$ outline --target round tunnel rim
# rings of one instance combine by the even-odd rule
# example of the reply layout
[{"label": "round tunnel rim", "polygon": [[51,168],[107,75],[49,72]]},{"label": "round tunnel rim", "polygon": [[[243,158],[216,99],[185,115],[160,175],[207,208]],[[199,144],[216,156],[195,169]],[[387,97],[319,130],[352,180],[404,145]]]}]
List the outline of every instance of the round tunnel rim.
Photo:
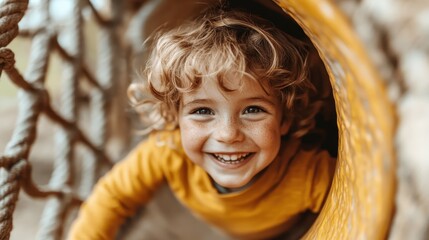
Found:
[{"label": "round tunnel rim", "polygon": [[[394,132],[394,113],[392,105],[383,86],[383,82],[368,56],[363,46],[343,13],[332,2],[325,0],[272,0],[299,24],[318,50],[321,57],[329,74],[337,110],[339,131],[339,156],[334,178],[326,203],[318,218],[304,237],[308,239],[324,237],[339,237],[345,239],[355,238],[384,239],[387,235],[393,213],[395,182],[395,165],[393,136]],[[353,128],[353,123],[344,123],[344,112],[340,110],[342,102],[350,96],[339,96],[341,87],[350,91],[363,91],[369,99],[364,99],[360,102],[354,102],[350,104],[372,104],[370,115],[371,120],[375,126],[381,126],[381,130],[376,137],[376,146],[385,154],[373,160],[378,162],[370,169],[353,169],[346,163],[356,161],[345,153],[355,152],[359,146],[368,145],[371,140],[363,141],[364,137],[357,138],[362,142],[352,146],[348,146],[345,131]],[[373,171],[377,182],[374,189],[350,189],[353,185],[365,181],[369,181],[363,170]],[[329,29],[329,37],[337,47],[327,46],[326,40],[320,41],[323,33],[319,28],[314,28],[315,24],[320,24]],[[344,197],[348,202],[344,203],[339,190],[363,192],[357,195],[356,199]],[[363,194],[376,195],[375,202],[371,205],[361,199]],[[342,81],[339,77],[352,72],[356,85],[348,84],[352,80]],[[341,63],[350,63],[352,59],[357,60],[354,65],[359,65],[360,70],[355,66],[347,66],[347,73],[341,72],[345,68]],[[340,61],[330,58],[335,51],[341,52]],[[340,207],[338,211],[343,216],[334,216],[333,207]],[[353,89],[357,84],[362,89]],[[337,224],[337,228],[333,228],[331,224]],[[367,218],[373,214],[372,220]],[[340,173],[347,173],[345,177]],[[363,74],[358,74],[358,69]],[[341,227],[339,221],[343,221]],[[384,195],[384,199],[379,198]]]}]

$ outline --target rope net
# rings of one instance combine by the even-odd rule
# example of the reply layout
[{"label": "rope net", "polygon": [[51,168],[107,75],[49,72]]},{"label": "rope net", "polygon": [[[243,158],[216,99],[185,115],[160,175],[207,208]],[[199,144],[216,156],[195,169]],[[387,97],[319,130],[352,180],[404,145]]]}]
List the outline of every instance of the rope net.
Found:
[{"label": "rope net", "polygon": [[[110,154],[105,150],[109,140],[120,137],[127,140],[127,119],[121,118],[123,132],[119,134],[109,131],[117,119],[112,119],[115,104],[124,104],[123,100],[114,99],[123,96],[123,87],[119,84],[128,80],[124,73],[125,65],[120,50],[121,44],[118,31],[123,15],[121,1],[113,1],[98,9],[88,0],[84,1],[74,0],[67,1],[67,9],[62,10],[64,21],[59,24],[49,11],[53,1],[42,0],[30,7],[28,1],[20,0],[5,0],[0,3],[0,68],[18,88],[17,98],[19,113],[12,136],[0,157],[0,239],[9,239],[12,228],[13,215],[21,188],[29,197],[46,199],[46,204],[41,218],[37,239],[62,239],[69,211],[78,206],[89,193],[96,180],[101,176],[103,168],[108,169],[114,163]],[[38,123],[41,115],[45,115],[57,128],[55,136],[55,145],[51,148],[56,152],[52,171],[48,186],[39,186],[32,179],[30,152],[36,139]],[[88,19],[95,20],[98,36],[97,73],[93,73],[89,65],[85,61],[85,38],[83,29]],[[62,58],[61,77],[62,88],[58,105],[46,87],[47,71],[53,51]],[[23,75],[15,65],[15,53],[6,46],[18,35],[31,39],[31,50],[28,56],[28,67]],[[78,170],[76,149],[78,145],[83,146],[82,162]],[[19,32],[17,26],[21,20]],[[125,114],[116,114],[117,118]],[[25,14],[28,19],[22,19]]]}]

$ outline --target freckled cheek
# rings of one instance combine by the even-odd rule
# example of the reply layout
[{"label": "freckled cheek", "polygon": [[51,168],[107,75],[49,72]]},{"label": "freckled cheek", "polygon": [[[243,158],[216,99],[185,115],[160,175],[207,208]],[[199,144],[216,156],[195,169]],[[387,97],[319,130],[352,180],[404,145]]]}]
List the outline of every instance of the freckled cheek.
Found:
[{"label": "freckled cheek", "polygon": [[249,136],[253,136],[253,141],[254,141],[258,144],[260,148],[265,149],[272,151],[277,151],[280,144],[280,140],[281,138],[279,126],[275,124],[259,124],[261,125],[251,127],[249,130],[248,134]]},{"label": "freckled cheek", "polygon": [[185,121],[181,121],[179,126],[181,131],[182,144],[188,154],[192,151],[199,151],[201,150],[204,143],[205,135],[206,131],[198,124],[193,123],[189,121],[183,120]]}]

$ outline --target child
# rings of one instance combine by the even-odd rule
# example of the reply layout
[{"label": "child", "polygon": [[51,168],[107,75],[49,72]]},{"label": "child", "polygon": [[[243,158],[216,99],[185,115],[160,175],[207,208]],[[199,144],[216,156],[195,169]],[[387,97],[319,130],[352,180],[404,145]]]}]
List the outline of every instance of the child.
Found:
[{"label": "child", "polygon": [[276,237],[290,230],[294,224],[299,223],[301,215],[307,211],[319,212],[328,192],[336,161],[325,151],[302,141],[303,137],[314,125],[314,118],[320,106],[312,100],[315,90],[308,77],[308,46],[274,27],[264,19],[241,12],[211,9],[190,23],[156,36],[152,52],[144,73],[147,81],[130,87],[133,96],[147,96],[146,89],[151,94],[151,98],[140,100],[133,98],[138,108],[151,124],[148,128],[151,134],[107,174],[96,184],[92,194],[82,206],[78,217],[71,230],[70,239],[112,239],[125,218],[131,216],[137,208],[147,203],[160,185],[167,182],[175,196],[196,215],[235,238],[264,239]]}]

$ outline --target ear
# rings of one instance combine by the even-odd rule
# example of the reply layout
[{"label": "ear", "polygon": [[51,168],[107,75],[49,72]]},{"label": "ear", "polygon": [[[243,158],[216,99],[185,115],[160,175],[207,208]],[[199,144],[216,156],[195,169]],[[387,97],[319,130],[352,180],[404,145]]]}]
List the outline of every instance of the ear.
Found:
[{"label": "ear", "polygon": [[283,119],[280,127],[280,131],[282,136],[288,133],[292,123],[292,120],[290,119]]}]

